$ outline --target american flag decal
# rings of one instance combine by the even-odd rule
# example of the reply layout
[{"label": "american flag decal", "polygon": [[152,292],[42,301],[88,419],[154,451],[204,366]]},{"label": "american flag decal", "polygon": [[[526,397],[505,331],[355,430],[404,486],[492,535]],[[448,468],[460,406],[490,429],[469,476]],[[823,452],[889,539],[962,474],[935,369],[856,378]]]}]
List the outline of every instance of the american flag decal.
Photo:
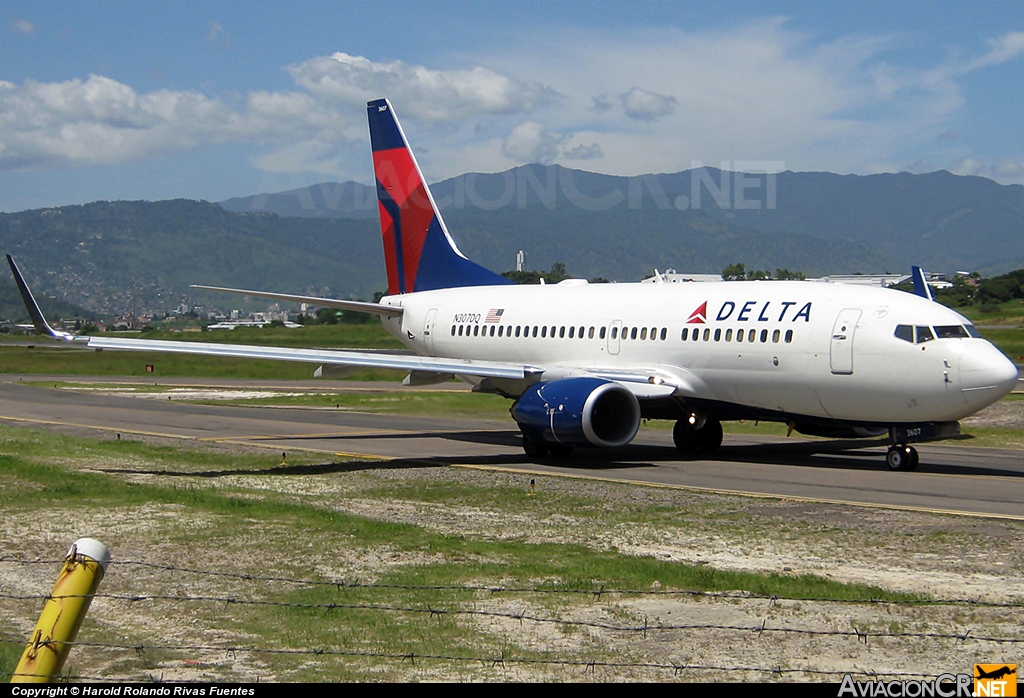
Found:
[{"label": "american flag decal", "polygon": [[500,323],[502,315],[503,315],[504,309],[491,309],[488,313],[485,319],[485,323]]}]

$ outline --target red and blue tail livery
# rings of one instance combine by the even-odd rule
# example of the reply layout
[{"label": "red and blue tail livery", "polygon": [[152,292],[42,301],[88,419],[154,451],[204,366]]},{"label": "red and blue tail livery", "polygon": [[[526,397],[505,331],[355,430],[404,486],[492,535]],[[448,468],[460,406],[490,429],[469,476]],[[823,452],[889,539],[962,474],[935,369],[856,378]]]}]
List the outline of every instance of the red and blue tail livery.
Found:
[{"label": "red and blue tail livery", "polygon": [[368,102],[367,108],[387,274],[389,295],[456,287],[504,285],[510,281],[468,260],[459,250],[447,230],[389,101],[384,98]]}]

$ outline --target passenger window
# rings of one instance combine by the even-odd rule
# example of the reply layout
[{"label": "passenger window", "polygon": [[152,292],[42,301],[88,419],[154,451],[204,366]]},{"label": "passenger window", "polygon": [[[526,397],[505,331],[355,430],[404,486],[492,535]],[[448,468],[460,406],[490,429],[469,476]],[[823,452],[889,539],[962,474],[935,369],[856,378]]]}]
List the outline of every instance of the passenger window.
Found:
[{"label": "passenger window", "polygon": [[699,333],[700,335],[699,329],[695,328],[692,334],[692,341],[697,341],[699,338]]},{"label": "passenger window", "polygon": [[756,339],[756,330],[750,329],[747,334],[748,336],[748,342],[754,342]]},{"label": "passenger window", "polygon": [[642,340],[646,340],[648,331],[646,327],[645,327],[641,329],[640,335],[640,339]]},{"label": "passenger window", "polygon": [[913,343],[914,337],[913,327],[909,325],[897,325],[894,335],[897,338],[910,343]]},{"label": "passenger window", "polygon": [[473,335],[474,337],[479,336],[479,325],[474,325],[473,330]]},{"label": "passenger window", "polygon": [[584,339],[584,334],[585,328],[581,325],[578,329],[577,337],[580,339]]},{"label": "passenger window", "polygon": [[458,328],[458,336],[463,336],[463,329],[464,329],[462,325],[461,324]]},{"label": "passenger window", "polygon": [[660,334],[660,339],[661,341],[665,341],[667,337],[667,328],[662,328]]},{"label": "passenger window", "polygon": [[546,338],[547,332],[547,328],[548,327],[545,326],[541,327],[541,336],[542,338]]},{"label": "passenger window", "polygon": [[535,338],[538,336],[538,326],[533,326],[532,333],[532,337]]},{"label": "passenger window", "polygon": [[933,340],[934,336],[930,328],[926,326],[916,326],[915,329],[916,343],[922,343]]},{"label": "passenger window", "polygon": [[565,328],[566,327],[562,326],[559,329],[559,338],[564,338],[565,336]]},{"label": "passenger window", "polygon": [[685,342],[688,338],[688,332],[689,332],[688,328],[683,328],[681,332],[681,340]]},{"label": "passenger window", "polygon": [[456,326],[452,325],[454,326],[451,326],[451,336],[455,336],[456,332]]},{"label": "passenger window", "polygon": [[768,338],[768,333],[767,329],[762,329],[760,335],[760,342],[762,343],[766,343]]},{"label": "passenger window", "polygon": [[777,343],[780,341],[780,337],[781,333],[779,329],[775,329],[772,335],[772,341],[773,343]]},{"label": "passenger window", "polygon": [[595,332],[595,328],[594,327],[590,327],[588,333],[588,338],[593,340]]},{"label": "passenger window", "polygon": [[727,342],[732,341],[733,335],[733,331],[732,329],[728,329],[725,334],[725,341]]},{"label": "passenger window", "polygon": [[787,331],[785,335],[785,342],[787,343],[791,343],[793,339],[793,330],[787,330]]},{"label": "passenger window", "polygon": [[550,329],[549,334],[551,338],[554,338],[556,333],[556,329],[558,329],[554,326],[551,326]]},{"label": "passenger window", "polygon": [[722,335],[721,329],[716,329],[714,333],[714,341],[718,342],[721,338],[721,333]]},{"label": "passenger window", "polygon": [[633,327],[632,329],[631,327],[630,338],[632,340],[636,340],[637,336],[638,329],[637,327]]},{"label": "passenger window", "polygon": [[611,335],[611,339],[617,339],[618,332],[618,328],[613,326]]},{"label": "passenger window", "polygon": [[575,334],[575,327],[571,326],[569,328],[569,337],[570,339],[574,338]]},{"label": "passenger window", "polygon": [[738,342],[743,342],[744,340],[745,334],[745,330],[743,329],[739,329],[738,331],[737,329],[736,340]]},{"label": "passenger window", "polygon": [[707,342],[708,340],[709,342],[710,334],[710,330],[709,328],[705,328],[703,332],[703,341]]},{"label": "passenger window", "polygon": [[496,326],[492,324],[489,335],[494,338],[496,330]]},{"label": "passenger window", "polygon": [[600,328],[599,337],[603,341],[606,337],[606,327],[603,326]]}]

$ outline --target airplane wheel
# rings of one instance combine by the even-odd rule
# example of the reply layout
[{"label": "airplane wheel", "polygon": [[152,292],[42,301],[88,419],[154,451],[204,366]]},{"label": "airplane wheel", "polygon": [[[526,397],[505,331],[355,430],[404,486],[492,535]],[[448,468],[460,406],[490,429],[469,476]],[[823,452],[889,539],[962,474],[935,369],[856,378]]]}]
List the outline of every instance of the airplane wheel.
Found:
[{"label": "airplane wheel", "polygon": [[892,471],[910,471],[916,468],[919,459],[916,449],[905,445],[898,444],[889,448],[886,458],[886,462]]},{"label": "airplane wheel", "polygon": [[548,450],[552,456],[559,458],[564,458],[570,456],[573,450],[573,446],[562,444],[548,444]]},{"label": "airplane wheel", "polygon": [[531,458],[542,458],[548,453],[548,447],[543,441],[535,439],[527,434],[523,434],[522,441],[525,454]]},{"label": "airplane wheel", "polygon": [[723,439],[723,429],[720,421],[716,420],[708,419],[703,427],[695,432],[698,442],[698,451],[705,453],[711,453],[716,451],[721,446]]},{"label": "airplane wheel", "polygon": [[678,420],[673,429],[673,441],[678,450],[684,453],[691,453],[697,450],[697,445],[696,430],[685,420]]}]

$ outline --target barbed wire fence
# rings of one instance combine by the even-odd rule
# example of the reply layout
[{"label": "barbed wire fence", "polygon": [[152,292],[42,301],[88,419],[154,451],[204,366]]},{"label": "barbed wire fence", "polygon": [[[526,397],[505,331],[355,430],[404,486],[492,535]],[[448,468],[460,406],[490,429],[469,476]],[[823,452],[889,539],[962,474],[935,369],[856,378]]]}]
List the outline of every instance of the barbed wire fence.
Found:
[{"label": "barbed wire fence", "polygon": [[[626,623],[568,618],[525,611],[504,611],[462,606],[457,602],[408,604],[282,601],[243,595],[111,593],[92,593],[91,598],[134,605],[160,603],[187,605],[212,604],[314,610],[329,613],[349,610],[443,618],[487,618],[568,629],[585,629],[645,637],[674,632],[731,632],[761,636],[782,635],[829,638],[866,644],[889,639],[904,639],[962,644],[972,641],[1010,647],[1024,646],[1024,633],[1003,636],[976,632],[972,627],[943,631],[878,630],[801,627],[772,622],[766,613],[779,603],[815,603],[860,606],[987,608],[1017,614],[1024,609],[1024,601],[989,601],[978,598],[857,598],[791,597],[743,592],[672,589],[575,588],[546,585],[486,585],[460,584],[416,585],[316,579],[207,570],[153,562],[127,560],[110,562],[111,568],[135,568],[205,577],[323,589],[404,592],[470,592],[492,596],[549,596],[588,597],[597,601],[610,597],[668,597],[706,599],[710,601],[765,601],[765,614],[759,623],[670,623],[658,622]],[[226,657],[251,656],[274,656],[358,658],[407,663],[442,662],[496,668],[516,666],[578,669],[584,673],[620,669],[658,671],[674,677],[695,672],[712,672],[740,677],[757,675],[765,679],[799,676],[834,681],[846,675],[883,679],[934,679],[937,674],[863,669],[828,670],[815,668],[671,661],[613,661],[554,656],[516,656],[504,650],[497,654],[388,652],[330,646],[312,647],[263,647],[253,644],[110,642],[79,640],[68,644],[77,647],[107,650],[142,658],[154,652],[205,652]],[[130,678],[69,674],[63,680],[117,682],[160,681],[162,676],[144,672]],[[53,566],[63,564],[63,559],[25,559],[0,556],[0,564]],[[49,593],[19,594],[0,592],[0,599],[12,601],[46,601]],[[0,634],[0,644],[25,645],[26,638]],[[10,671],[0,677],[10,679]]]}]

